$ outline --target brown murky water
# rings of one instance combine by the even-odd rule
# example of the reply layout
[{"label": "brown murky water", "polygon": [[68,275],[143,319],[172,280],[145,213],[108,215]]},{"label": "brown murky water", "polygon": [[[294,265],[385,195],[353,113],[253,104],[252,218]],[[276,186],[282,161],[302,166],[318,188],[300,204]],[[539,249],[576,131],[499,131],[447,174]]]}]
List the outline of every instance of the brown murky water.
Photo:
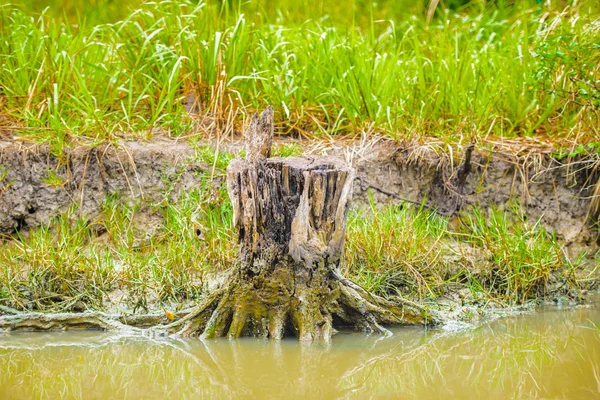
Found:
[{"label": "brown murky water", "polygon": [[548,398],[587,399],[600,398],[600,306],[596,305],[563,310],[547,309],[540,312],[501,319],[473,330],[454,332],[413,328],[396,329],[393,337],[384,339],[352,333],[338,333],[331,345],[304,346],[293,340],[274,342],[249,339],[237,340],[185,341],[126,338],[91,332],[5,334],[0,336],[0,399],[61,398],[103,399],[194,398],[304,398],[308,399],[335,398],[445,398]]}]

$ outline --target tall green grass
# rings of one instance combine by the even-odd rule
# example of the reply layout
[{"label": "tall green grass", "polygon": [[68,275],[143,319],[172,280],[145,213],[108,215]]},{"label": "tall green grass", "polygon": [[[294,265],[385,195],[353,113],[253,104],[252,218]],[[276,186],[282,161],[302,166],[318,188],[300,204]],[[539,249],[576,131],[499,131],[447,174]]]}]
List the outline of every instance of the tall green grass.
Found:
[{"label": "tall green grass", "polygon": [[[73,209],[46,225],[0,243],[0,304],[20,309],[51,310],[102,309],[108,307],[130,307],[134,309],[155,309],[161,305],[184,304],[199,297],[206,284],[206,275],[229,268],[234,261],[236,252],[231,208],[224,192],[211,190],[207,189],[182,194],[179,206],[165,204],[155,205],[154,220],[148,220],[152,209],[142,210],[113,196],[106,200],[102,214],[92,220],[76,217]],[[483,301],[493,300],[501,304],[512,305],[556,295],[577,295],[579,289],[593,285],[597,278],[597,272],[581,274],[582,262],[569,259],[558,242],[539,225],[527,223],[518,213],[475,210],[474,214],[460,217],[457,230],[450,230],[448,218],[407,205],[353,211],[349,217],[343,273],[370,291],[383,296],[401,296],[419,300],[432,299],[466,289]]]},{"label": "tall green grass", "polygon": [[35,14],[35,3],[28,2],[27,7],[9,4],[0,6],[1,112],[5,117],[4,130],[54,144],[58,152],[74,138],[96,141],[114,140],[123,136],[144,138],[158,131],[175,136],[187,134],[199,125],[184,109],[184,100],[190,93],[203,105],[203,115],[226,120],[226,110],[253,110],[272,103],[277,109],[280,132],[344,133],[377,129],[397,138],[436,136],[451,142],[491,136],[539,136],[545,140],[586,142],[597,141],[598,133],[600,8],[596,1],[586,0],[564,6],[531,1],[486,3],[480,1],[438,9],[428,18],[426,2],[384,1],[375,5],[355,1],[345,5],[317,0],[262,2],[166,0],[132,5],[129,13],[110,23],[99,23],[83,8],[79,15],[62,17],[55,7]]},{"label": "tall green grass", "polygon": [[421,298],[435,298],[453,291],[467,289],[485,299],[497,301],[503,304],[519,304],[550,295],[575,294],[589,277],[577,272],[583,265],[582,260],[571,260],[555,237],[547,232],[539,221],[531,224],[518,210],[474,209],[453,222],[454,228],[449,227],[449,219],[426,209],[415,209],[407,204],[379,209],[374,206],[370,211],[359,211],[351,216],[348,224],[347,241],[345,254],[347,273],[368,289],[382,295],[417,296]]}]

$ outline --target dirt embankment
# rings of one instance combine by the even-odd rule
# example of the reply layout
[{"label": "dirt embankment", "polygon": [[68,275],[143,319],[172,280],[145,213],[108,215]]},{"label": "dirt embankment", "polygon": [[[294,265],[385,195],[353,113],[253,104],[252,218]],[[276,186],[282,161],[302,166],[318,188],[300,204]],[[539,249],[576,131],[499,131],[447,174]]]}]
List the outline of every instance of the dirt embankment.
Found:
[{"label": "dirt embankment", "polygon": [[[531,151],[520,156],[506,152],[477,148],[471,153],[468,149],[458,154],[437,151],[430,147],[382,140],[376,143],[351,145],[343,150],[306,147],[305,152],[328,152],[350,159],[358,171],[354,191],[355,204],[369,202],[369,188],[376,203],[407,201],[425,205],[445,215],[451,215],[476,205],[486,208],[495,205],[506,208],[512,202],[520,203],[529,220],[540,220],[573,248],[598,247],[598,197],[600,193],[600,161],[596,156],[558,160],[545,153]],[[199,157],[195,148],[182,142],[156,140],[148,143],[126,142],[119,145],[102,145],[94,148],[80,147],[69,150],[60,158],[52,155],[47,146],[0,141],[0,233],[8,234],[38,226],[74,204],[78,206],[77,214],[91,216],[99,214],[107,195],[119,194],[124,201],[141,200],[150,205],[166,200],[177,203],[180,192],[200,187],[203,175],[212,175],[217,186],[223,178]],[[220,147],[235,149],[235,144]]]}]

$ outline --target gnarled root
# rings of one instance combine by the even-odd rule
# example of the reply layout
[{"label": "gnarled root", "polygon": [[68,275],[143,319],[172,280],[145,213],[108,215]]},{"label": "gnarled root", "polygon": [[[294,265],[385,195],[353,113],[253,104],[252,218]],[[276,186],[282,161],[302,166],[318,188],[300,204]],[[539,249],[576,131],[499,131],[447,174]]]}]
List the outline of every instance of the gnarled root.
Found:
[{"label": "gnarled root", "polygon": [[244,336],[280,339],[287,335],[297,336],[301,341],[329,341],[338,328],[352,328],[368,333],[391,334],[383,325],[403,325],[430,324],[438,322],[432,315],[416,304],[410,302],[394,303],[370,294],[349,280],[336,273],[332,273],[325,285],[316,287],[294,287],[294,280],[257,278],[249,281],[233,278],[225,288],[215,292],[183,319],[157,329],[182,337],[200,336],[204,338],[224,337],[235,338]]},{"label": "gnarled root", "polygon": [[[113,314],[91,311],[75,313],[71,312],[53,313],[31,312],[24,312],[0,305],[0,312],[9,315],[0,315],[0,332],[23,331],[91,330],[100,330],[134,335],[152,333],[150,327],[162,326],[168,320],[164,312],[160,312],[145,314]],[[178,311],[175,316],[182,318],[178,321],[184,321],[187,316],[197,309]]]},{"label": "gnarled root", "polygon": [[[197,306],[172,323],[165,325],[158,324],[165,316],[152,314],[140,316],[120,316],[97,312],[44,314],[16,312],[12,315],[0,316],[0,331],[36,331],[78,329],[95,329],[136,335],[216,338],[221,337],[237,338],[244,336],[280,339],[287,335],[297,336],[301,341],[329,341],[338,328],[352,328],[368,333],[391,334],[383,325],[412,324],[432,324],[438,322],[432,315],[416,304],[406,301],[399,305],[370,294],[349,280],[334,272],[324,287],[294,287],[293,279],[255,279],[248,282],[231,276],[225,287],[214,291]],[[146,329],[140,327],[154,325]]]},{"label": "gnarled root", "polygon": [[127,325],[120,321],[121,317],[98,312],[70,313],[62,313],[50,314],[34,312],[32,313],[16,313],[12,315],[0,317],[0,331],[40,331],[55,330],[78,329],[99,329],[107,331],[113,331],[135,333],[140,333],[142,329]]}]

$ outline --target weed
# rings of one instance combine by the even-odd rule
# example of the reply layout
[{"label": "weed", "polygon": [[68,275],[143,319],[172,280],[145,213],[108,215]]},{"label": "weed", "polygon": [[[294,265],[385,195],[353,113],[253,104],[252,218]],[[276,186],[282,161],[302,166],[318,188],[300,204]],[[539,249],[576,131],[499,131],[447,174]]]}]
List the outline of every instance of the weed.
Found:
[{"label": "weed", "polygon": [[303,151],[299,145],[295,143],[284,143],[277,145],[273,146],[272,155],[274,157],[292,157],[302,155]]},{"label": "weed", "polygon": [[197,160],[203,162],[208,165],[212,168],[217,169],[221,171],[225,171],[230,162],[234,157],[234,155],[228,152],[224,151],[220,151],[208,145],[202,145],[204,146],[195,147],[196,156],[195,156]]},{"label": "weed", "polygon": [[8,174],[8,168],[3,166],[4,165],[0,165],[0,183],[4,181],[6,178]]},{"label": "weed", "polygon": [[56,187],[60,187],[66,184],[66,181],[53,170],[49,170],[46,177],[42,178],[41,181],[51,186]]}]

